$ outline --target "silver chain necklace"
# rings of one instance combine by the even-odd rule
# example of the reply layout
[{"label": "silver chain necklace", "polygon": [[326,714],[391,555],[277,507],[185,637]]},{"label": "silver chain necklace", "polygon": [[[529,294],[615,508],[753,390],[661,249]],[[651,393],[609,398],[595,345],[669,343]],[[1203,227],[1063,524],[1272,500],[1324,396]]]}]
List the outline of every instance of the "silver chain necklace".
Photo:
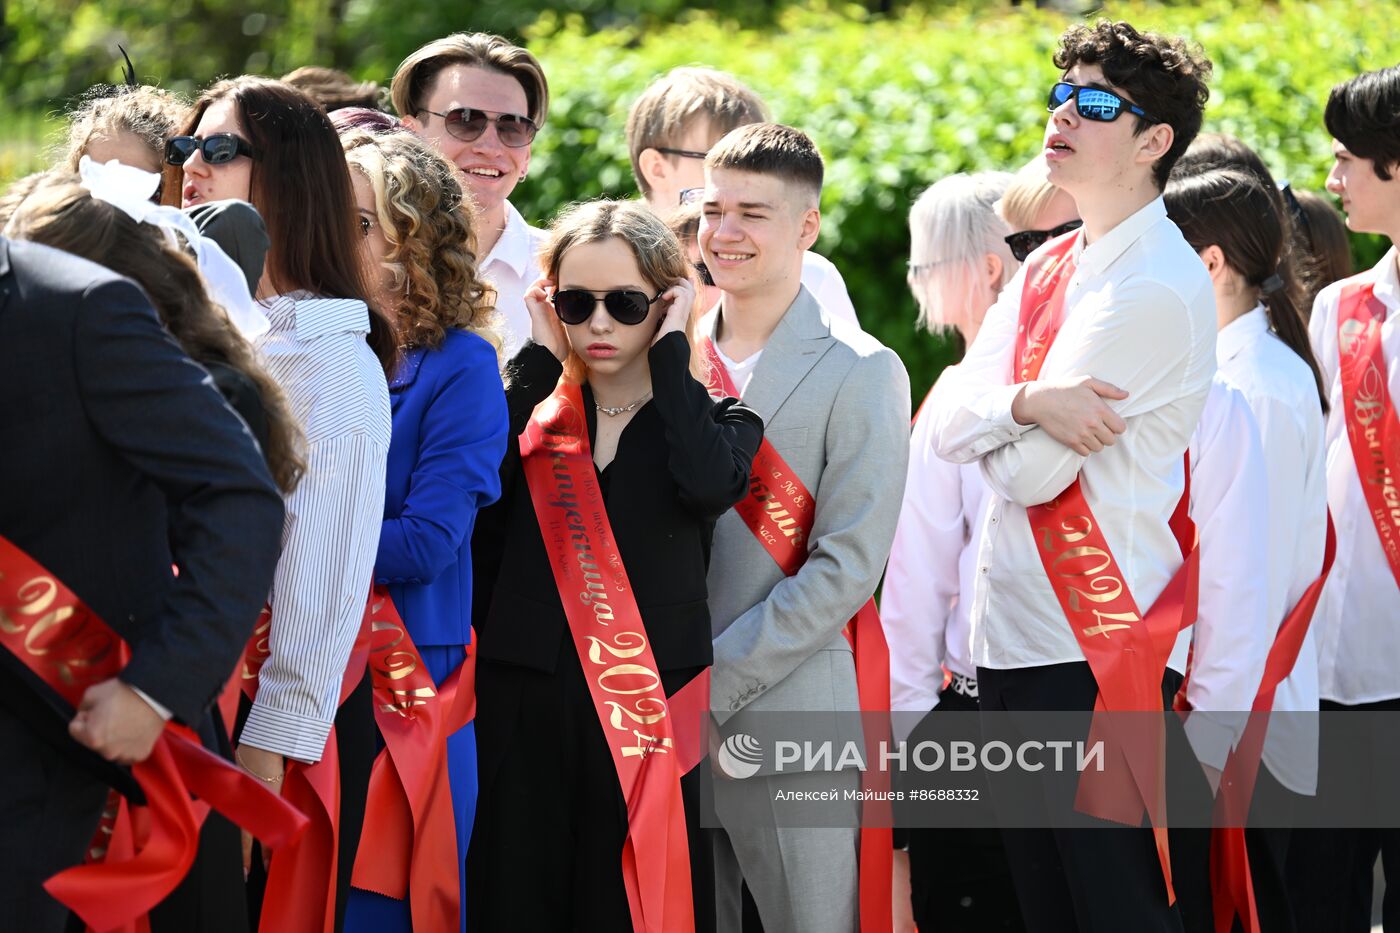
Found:
[{"label": "silver chain necklace", "polygon": [[595,408],[598,412],[613,417],[632,411],[652,397],[652,393],[650,391],[640,398],[628,405],[616,407],[608,407],[600,405],[595,401]]}]

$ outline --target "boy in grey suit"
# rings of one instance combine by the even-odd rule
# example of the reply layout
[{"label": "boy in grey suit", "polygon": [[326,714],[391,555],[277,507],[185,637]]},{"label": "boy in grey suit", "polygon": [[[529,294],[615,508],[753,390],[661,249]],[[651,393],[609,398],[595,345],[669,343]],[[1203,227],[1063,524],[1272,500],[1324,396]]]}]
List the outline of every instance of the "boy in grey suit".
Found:
[{"label": "boy in grey suit", "polygon": [[[801,284],[803,254],[817,239],[823,165],[814,143],[797,129],[772,124],[750,124],[728,134],[709,152],[699,241],[704,259],[723,295],[719,305],[699,323],[744,400],[763,415],[768,441],[816,499],[804,564],[789,577],[737,513],[731,510],[717,523],[708,581],[715,638],[711,712],[725,732],[760,731],[764,713],[849,713],[859,709],[852,652],[841,631],[878,585],[893,538],[908,459],[909,383],[899,358],[873,338],[829,314]],[[719,929],[740,929],[740,882],[746,880],[768,933],[850,931],[857,928],[857,805],[843,796],[859,787],[859,771],[839,768],[839,753],[823,770],[788,765],[778,774],[770,762],[742,781],[717,768],[715,803],[722,829],[715,834]],[[822,815],[845,828],[780,827],[772,802],[787,792],[834,791],[839,799]],[[833,737],[843,732],[831,716]]]}]

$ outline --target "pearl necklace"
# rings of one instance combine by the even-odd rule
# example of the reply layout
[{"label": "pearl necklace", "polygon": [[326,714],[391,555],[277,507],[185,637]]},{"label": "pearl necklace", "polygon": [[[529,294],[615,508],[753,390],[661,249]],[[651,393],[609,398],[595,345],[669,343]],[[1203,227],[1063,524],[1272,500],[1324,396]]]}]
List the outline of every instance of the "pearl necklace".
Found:
[{"label": "pearl necklace", "polygon": [[608,407],[600,405],[595,401],[595,408],[598,412],[613,417],[632,411],[652,397],[652,393],[650,391],[640,398],[628,405],[616,407]]}]

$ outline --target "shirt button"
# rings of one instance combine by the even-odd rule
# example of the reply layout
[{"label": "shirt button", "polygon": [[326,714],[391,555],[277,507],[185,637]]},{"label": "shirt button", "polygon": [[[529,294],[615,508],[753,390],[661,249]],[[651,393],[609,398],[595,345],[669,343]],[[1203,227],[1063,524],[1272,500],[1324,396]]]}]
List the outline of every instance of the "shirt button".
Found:
[{"label": "shirt button", "polygon": [[988,573],[988,567],[983,566],[985,567],[980,568],[980,572],[984,575]]},{"label": "shirt button", "polygon": [[998,518],[994,516],[990,520],[992,524],[996,524],[997,523],[999,519]]}]

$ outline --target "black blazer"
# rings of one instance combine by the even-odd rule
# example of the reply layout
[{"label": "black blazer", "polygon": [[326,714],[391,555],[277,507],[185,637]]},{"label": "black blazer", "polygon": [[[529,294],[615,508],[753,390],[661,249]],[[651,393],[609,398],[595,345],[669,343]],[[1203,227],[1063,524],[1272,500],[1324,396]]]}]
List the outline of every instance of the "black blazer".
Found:
[{"label": "black blazer", "polygon": [[[171,710],[183,722],[197,726],[231,671],[270,588],[279,551],[284,507],[261,455],[243,422],[226,406],[207,373],[188,358],[160,324],[145,295],[134,284],[95,264],[47,247],[0,239],[0,522],[0,533],[58,576],[132,646],[133,658],[121,677]],[[0,701],[34,722],[33,697],[18,688],[17,662],[0,668]],[[66,738],[66,715],[57,713],[38,730]]]},{"label": "black blazer", "polygon": [[[670,334],[649,350],[654,399],[637,410],[619,440],[615,458],[602,474],[608,514],[660,671],[707,666],[713,658],[706,580],[714,522],[746,493],[751,462],[762,437],[762,420],[732,398],[716,403],[689,373],[689,347],[682,334]],[[535,407],[551,393],[561,373],[561,365],[547,349],[529,343],[515,358],[512,387],[507,391],[511,438],[502,467],[502,499],[481,515],[473,538],[476,590],[474,604],[479,657],[553,672],[568,625],[522,470],[518,439]],[[590,439],[596,435],[597,417],[591,391],[585,383],[582,389]]]}]

